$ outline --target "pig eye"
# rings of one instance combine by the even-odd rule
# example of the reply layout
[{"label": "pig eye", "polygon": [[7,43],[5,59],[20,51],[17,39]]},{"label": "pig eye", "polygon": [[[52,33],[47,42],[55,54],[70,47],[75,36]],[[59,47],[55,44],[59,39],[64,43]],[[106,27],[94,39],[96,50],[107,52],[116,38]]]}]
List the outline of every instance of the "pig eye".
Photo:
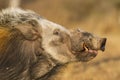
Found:
[{"label": "pig eye", "polygon": [[92,41],[92,38],[89,38],[89,41]]},{"label": "pig eye", "polygon": [[60,30],[59,29],[55,29],[53,32],[54,35],[59,35],[60,34]]}]

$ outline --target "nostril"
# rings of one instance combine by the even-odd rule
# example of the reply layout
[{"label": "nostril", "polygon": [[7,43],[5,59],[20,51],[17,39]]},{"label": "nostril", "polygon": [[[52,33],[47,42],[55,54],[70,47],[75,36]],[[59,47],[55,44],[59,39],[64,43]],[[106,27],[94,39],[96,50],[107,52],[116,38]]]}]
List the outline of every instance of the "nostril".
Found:
[{"label": "nostril", "polygon": [[107,38],[103,38],[101,45],[101,50],[104,51],[105,49],[106,42]]}]

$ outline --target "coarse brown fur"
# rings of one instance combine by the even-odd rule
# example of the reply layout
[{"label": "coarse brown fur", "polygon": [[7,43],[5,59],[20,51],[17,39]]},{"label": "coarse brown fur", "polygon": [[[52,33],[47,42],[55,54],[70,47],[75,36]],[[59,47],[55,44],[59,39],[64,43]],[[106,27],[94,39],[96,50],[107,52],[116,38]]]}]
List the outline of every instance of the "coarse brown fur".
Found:
[{"label": "coarse brown fur", "polygon": [[[15,28],[11,29],[2,27],[0,27],[0,36],[1,34],[0,39],[0,80],[31,80],[42,76],[51,70],[54,66],[53,62],[48,59],[44,56],[39,53],[40,52],[43,52],[41,51],[40,51],[40,47],[38,47],[40,43],[40,39],[32,40],[27,40],[21,31],[18,31],[20,30]],[[48,67],[49,65],[50,67],[50,68]]]},{"label": "coarse brown fur", "polygon": [[1,35],[0,40],[1,45],[0,43],[0,80],[19,80],[23,79],[24,80],[28,80],[30,79],[29,74],[30,76],[29,71],[30,65],[36,61],[36,57],[33,51],[35,50],[31,48],[35,45],[34,44],[32,41],[27,41],[25,40],[23,35],[17,30],[14,29],[10,30],[12,29],[1,28],[0,31]]}]

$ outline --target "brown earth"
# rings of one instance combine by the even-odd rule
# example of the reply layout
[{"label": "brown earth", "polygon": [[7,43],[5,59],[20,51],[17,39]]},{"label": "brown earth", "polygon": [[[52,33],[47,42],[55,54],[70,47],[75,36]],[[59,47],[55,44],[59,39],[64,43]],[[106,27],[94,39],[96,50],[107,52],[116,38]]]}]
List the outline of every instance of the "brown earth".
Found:
[{"label": "brown earth", "polygon": [[[48,19],[64,26],[70,29],[79,28],[84,29],[82,30],[88,31],[103,37],[107,37],[107,40],[106,51],[102,53],[103,52],[99,52],[99,54],[96,58],[89,62],[85,63],[72,63],[68,65],[63,69],[61,70],[59,74],[57,74],[55,80],[120,80],[120,41],[120,1],[118,0],[22,0],[22,8],[34,10],[36,12]],[[0,4],[1,8],[5,8],[8,0],[0,0]],[[5,3],[5,5],[2,4]]]}]

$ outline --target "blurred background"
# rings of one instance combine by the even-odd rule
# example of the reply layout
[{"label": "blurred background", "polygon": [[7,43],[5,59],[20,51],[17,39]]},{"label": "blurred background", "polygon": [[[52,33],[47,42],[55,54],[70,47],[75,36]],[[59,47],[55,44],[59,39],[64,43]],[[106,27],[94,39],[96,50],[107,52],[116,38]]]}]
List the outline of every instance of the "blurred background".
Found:
[{"label": "blurred background", "polygon": [[[74,29],[79,28],[84,30],[95,34],[102,37],[107,37],[108,41],[107,39],[106,51],[104,52],[99,52],[99,55],[94,59],[93,60],[86,63],[72,63],[68,65],[61,69],[54,79],[55,80],[120,80],[120,0],[21,0],[21,5],[20,3],[21,8],[25,9],[29,9],[34,11],[36,12],[47,19],[62,25],[69,29]],[[8,0],[0,0],[0,10],[5,9],[8,5]]]}]

